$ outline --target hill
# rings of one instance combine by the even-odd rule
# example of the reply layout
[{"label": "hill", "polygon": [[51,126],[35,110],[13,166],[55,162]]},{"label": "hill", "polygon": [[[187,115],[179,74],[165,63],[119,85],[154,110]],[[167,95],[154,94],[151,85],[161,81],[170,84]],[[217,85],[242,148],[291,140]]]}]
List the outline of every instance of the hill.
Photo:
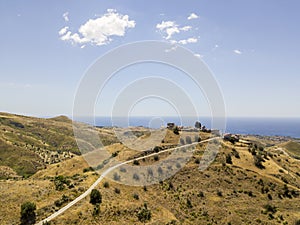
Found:
[{"label": "hill", "polygon": [[[0,166],[10,167],[14,171],[20,176],[26,177],[35,173],[39,170],[50,164],[57,163],[81,154],[77,146],[73,133],[72,121],[64,116],[47,119],[16,115],[4,113],[0,113]],[[103,134],[104,128],[102,132],[99,131],[99,135],[105,136],[107,144],[115,143],[116,139],[111,133],[107,132]],[[2,178],[6,178],[0,170],[0,177],[2,173]],[[82,126],[79,122],[77,126]]]},{"label": "hill", "polygon": [[[84,199],[63,214],[52,220],[50,224],[180,224],[295,224],[300,221],[300,161],[288,152],[296,153],[297,149],[292,139],[285,138],[254,136],[241,136],[239,141],[233,143],[221,140],[221,147],[212,164],[204,171],[199,171],[199,163],[207,146],[206,144],[197,144],[191,159],[171,177],[156,184],[145,186],[130,186],[118,183],[118,179],[122,180],[126,173],[125,169],[117,168],[95,188],[103,195],[99,213],[90,202],[88,197]],[[29,178],[23,179],[10,179],[0,181],[1,198],[0,204],[5,207],[0,207],[0,224],[19,224],[20,206],[24,201],[31,201],[37,204],[37,220],[40,221],[58,210],[83,193],[99,177],[98,173],[89,167],[82,155],[75,155],[71,158],[66,159],[41,169]],[[131,165],[141,166],[154,164],[170,155],[162,150],[177,144],[180,138],[184,139],[198,135],[203,139],[210,138],[211,134],[200,132],[187,132],[181,131],[179,135],[174,134],[172,130],[167,130],[165,138],[159,146],[157,156],[141,159]],[[105,128],[98,128],[98,132],[108,138],[106,149],[121,161],[138,157],[144,154],[129,148],[118,142],[111,142],[113,131]],[[145,128],[132,128],[139,138],[134,145],[146,140],[150,133]],[[24,127],[29,125],[25,120],[13,118],[15,122],[23,123]],[[54,123],[51,119],[43,120],[45,127]],[[16,176],[13,171],[6,167],[6,173]],[[55,123],[62,123],[67,127],[64,117],[62,122],[54,119]],[[159,173],[167,173],[164,167]],[[15,131],[24,128],[14,128]],[[116,172],[120,176],[113,176]]]}]

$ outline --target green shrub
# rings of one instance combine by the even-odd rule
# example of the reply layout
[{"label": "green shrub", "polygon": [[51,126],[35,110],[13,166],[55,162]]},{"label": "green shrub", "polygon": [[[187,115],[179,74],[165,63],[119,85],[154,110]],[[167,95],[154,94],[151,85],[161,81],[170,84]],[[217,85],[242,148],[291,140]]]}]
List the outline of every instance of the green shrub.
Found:
[{"label": "green shrub", "polygon": [[197,196],[202,198],[203,196],[204,198],[204,193],[201,191],[200,191]]},{"label": "green shrub", "polygon": [[265,212],[266,213],[272,213],[273,214],[277,212],[277,211],[276,207],[269,204],[265,205],[264,204]]},{"label": "green shrub", "polygon": [[90,171],[94,171],[94,168],[92,167],[88,167],[83,169],[83,173],[90,172]]},{"label": "green shrub", "polygon": [[102,196],[100,192],[96,189],[94,189],[91,191],[90,198],[90,203],[94,205],[99,204],[103,203],[102,202]]},{"label": "green shrub", "polygon": [[58,175],[60,176],[56,176],[54,179],[54,182],[56,190],[57,190],[61,191],[65,189],[65,185],[69,186],[70,184],[70,180],[69,180],[65,177],[61,175]]},{"label": "green shrub", "polygon": [[234,147],[232,150],[232,154],[236,157],[234,158],[240,159],[240,156],[238,152]]},{"label": "green shrub", "polygon": [[173,128],[173,133],[177,135],[179,135],[179,130],[178,126],[175,126],[174,130]]},{"label": "green shrub", "polygon": [[145,207],[143,207],[137,212],[137,216],[140,222],[144,222],[143,223],[151,219],[151,211],[147,208],[147,204],[145,202],[144,206]]},{"label": "green shrub", "polygon": [[153,150],[154,150],[154,152],[158,153],[161,149],[159,146],[155,146]]},{"label": "green shrub", "polygon": [[95,216],[99,215],[100,211],[100,204],[95,204],[94,207],[92,215]]},{"label": "green shrub", "polygon": [[116,194],[120,194],[120,189],[119,188],[115,188],[115,192]]},{"label": "green shrub", "polygon": [[36,207],[35,203],[30,202],[26,202],[21,205],[21,225],[28,225],[35,224],[36,220],[36,212],[35,214]]},{"label": "green shrub", "polygon": [[106,183],[105,181],[103,185],[104,187],[105,188],[109,188],[109,184],[106,180]]},{"label": "green shrub", "polygon": [[120,152],[117,151],[112,153],[112,157],[114,157],[118,156],[118,153]]},{"label": "green shrub", "polygon": [[231,154],[227,154],[226,157],[226,163],[228,164],[232,164],[232,161]]},{"label": "green shrub", "polygon": [[192,208],[193,207],[190,199],[188,198],[186,203],[188,208]]},{"label": "green shrub", "polygon": [[140,165],[140,163],[136,160],[134,160],[133,163],[135,165]]},{"label": "green shrub", "polygon": [[263,169],[266,167],[261,163],[264,162],[264,160],[261,155],[254,155],[254,162],[255,166],[259,168],[259,169]]}]

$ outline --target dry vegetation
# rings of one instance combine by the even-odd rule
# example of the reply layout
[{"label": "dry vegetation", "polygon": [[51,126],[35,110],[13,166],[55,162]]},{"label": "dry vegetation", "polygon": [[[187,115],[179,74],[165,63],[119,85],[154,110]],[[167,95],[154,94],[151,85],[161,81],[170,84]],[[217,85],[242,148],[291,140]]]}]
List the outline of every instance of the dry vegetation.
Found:
[{"label": "dry vegetation", "polygon": [[[281,140],[251,136],[245,136],[241,138],[247,140],[252,144],[240,142],[233,144],[222,140],[220,149],[214,162],[204,171],[199,171],[199,164],[205,148],[206,144],[199,144],[189,162],[170,178],[157,184],[144,187],[126,186],[112,180],[103,180],[97,187],[103,197],[99,212],[95,214],[95,206],[89,203],[89,198],[84,199],[65,213],[54,219],[50,224],[203,224],[295,224],[300,218],[300,162],[297,158],[300,152],[299,145],[295,140]],[[19,224],[20,212],[20,205],[26,201],[31,201],[37,204],[37,221],[44,219],[82,193],[100,176],[90,168],[82,156],[77,155],[53,164],[45,165],[35,150],[38,145],[42,150],[48,146],[49,151],[56,151],[48,140],[55,140],[59,127],[68,127],[64,134],[66,140],[72,140],[70,123],[63,117],[45,120],[23,117],[7,114],[1,114],[1,141],[5,143],[1,148],[1,176],[9,178],[0,181],[0,187],[1,197],[0,224]],[[99,133],[109,138],[106,150],[120,161],[137,157],[144,153],[133,150],[115,141],[112,130],[97,127]],[[21,163],[23,159],[41,162],[45,167],[32,171],[36,174],[25,179],[18,178],[19,170],[11,160],[2,157],[9,157],[10,150],[16,158],[22,156]],[[180,137],[186,141],[186,137],[190,136],[193,142],[197,134],[203,139],[209,138],[210,134],[193,132],[187,132],[181,133],[181,137],[168,130],[165,138],[158,146],[160,151],[169,147],[180,144]],[[26,127],[33,126],[39,121],[43,126],[38,126],[35,132],[44,127],[45,133],[39,131],[40,137],[27,131],[23,133],[22,129],[7,121],[17,121]],[[167,157],[168,153],[158,154],[157,160],[152,157],[138,161],[138,165],[148,165]],[[144,128],[133,128],[140,140],[144,140],[150,135]],[[75,153],[75,145],[69,144],[65,145],[63,140],[56,143]],[[140,214],[151,211],[151,218],[141,222]],[[30,139],[34,147],[25,146]],[[120,167],[117,172],[121,174]],[[48,135],[47,139],[42,135]],[[15,142],[19,145],[11,144]]]}]

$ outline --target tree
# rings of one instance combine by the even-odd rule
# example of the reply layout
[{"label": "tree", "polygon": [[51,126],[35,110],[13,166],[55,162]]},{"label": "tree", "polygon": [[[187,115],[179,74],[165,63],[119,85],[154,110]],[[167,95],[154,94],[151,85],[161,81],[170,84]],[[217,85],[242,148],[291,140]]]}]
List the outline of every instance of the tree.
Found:
[{"label": "tree", "polygon": [[28,225],[35,224],[36,220],[36,215],[35,213],[36,207],[35,203],[30,202],[26,202],[21,205],[21,225]]},{"label": "tree", "polygon": [[185,142],[183,138],[180,138],[180,144],[183,145],[185,144]]},{"label": "tree", "polygon": [[175,127],[173,131],[174,134],[179,135],[179,130],[178,126],[175,126]]},{"label": "tree", "polygon": [[232,164],[232,161],[231,154],[227,154],[226,157],[226,163],[228,164]]},{"label": "tree", "polygon": [[90,198],[90,203],[94,205],[99,204],[103,203],[102,202],[102,196],[100,192],[96,189],[94,189],[91,191]]},{"label": "tree", "polygon": [[186,136],[186,142],[187,144],[191,144],[192,142],[191,137],[190,136]]},{"label": "tree", "polygon": [[262,159],[261,155],[254,155],[254,162],[255,166],[261,169],[263,169],[266,167],[261,163],[264,162],[263,157]]},{"label": "tree", "polygon": [[195,142],[201,142],[201,137],[197,135],[196,134],[194,138]]},{"label": "tree", "polygon": [[195,128],[201,129],[201,123],[198,121],[196,121],[195,124]]}]

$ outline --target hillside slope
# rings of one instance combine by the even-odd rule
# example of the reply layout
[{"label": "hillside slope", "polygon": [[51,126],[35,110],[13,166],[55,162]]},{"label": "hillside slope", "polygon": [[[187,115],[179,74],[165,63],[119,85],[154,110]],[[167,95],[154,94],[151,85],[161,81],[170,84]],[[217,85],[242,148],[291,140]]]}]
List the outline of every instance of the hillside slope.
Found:
[{"label": "hillside slope", "polygon": [[[16,115],[4,113],[0,113],[0,166],[4,166],[12,168],[19,176],[26,176],[31,175],[49,164],[57,163],[66,159],[72,158],[75,155],[80,155],[81,153],[78,148],[73,133],[72,121],[64,116],[47,119]],[[106,138],[107,144],[115,143],[117,140],[113,135],[113,133],[105,132],[104,128],[98,133]],[[82,124],[78,123],[78,127]],[[3,174],[0,170],[0,175]]]}]

